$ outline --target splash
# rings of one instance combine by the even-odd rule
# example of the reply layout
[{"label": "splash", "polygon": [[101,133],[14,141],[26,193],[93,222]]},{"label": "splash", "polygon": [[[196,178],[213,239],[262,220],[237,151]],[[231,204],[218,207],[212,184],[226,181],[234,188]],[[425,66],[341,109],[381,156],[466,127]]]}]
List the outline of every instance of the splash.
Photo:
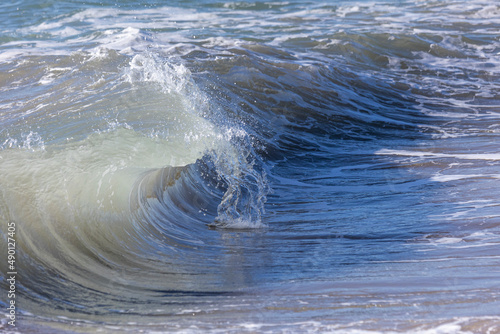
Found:
[{"label": "splash", "polygon": [[213,101],[199,89],[194,80],[192,74],[184,65],[162,60],[156,56],[148,54],[135,56],[130,63],[130,69],[125,76],[130,83],[149,82],[156,83],[164,94],[175,96],[184,113],[177,116],[188,115],[197,119],[184,133],[184,142],[189,145],[201,141],[207,144],[203,152],[214,161],[218,179],[228,187],[218,207],[218,213],[213,225],[218,227],[239,228],[252,228],[264,226],[261,219],[267,195],[270,189],[264,172],[257,169],[257,155],[254,151],[248,133],[239,124],[230,124]]}]

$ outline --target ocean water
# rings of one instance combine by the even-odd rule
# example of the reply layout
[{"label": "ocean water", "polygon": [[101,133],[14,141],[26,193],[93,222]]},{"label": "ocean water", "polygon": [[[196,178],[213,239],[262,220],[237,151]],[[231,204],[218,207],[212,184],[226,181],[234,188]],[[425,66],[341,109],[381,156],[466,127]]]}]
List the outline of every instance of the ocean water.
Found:
[{"label": "ocean water", "polygon": [[191,1],[48,1],[22,0],[0,5],[0,265],[1,272],[0,331],[7,333],[132,333],[500,333],[500,3],[482,0],[319,1],[311,0],[222,2],[215,0]]}]

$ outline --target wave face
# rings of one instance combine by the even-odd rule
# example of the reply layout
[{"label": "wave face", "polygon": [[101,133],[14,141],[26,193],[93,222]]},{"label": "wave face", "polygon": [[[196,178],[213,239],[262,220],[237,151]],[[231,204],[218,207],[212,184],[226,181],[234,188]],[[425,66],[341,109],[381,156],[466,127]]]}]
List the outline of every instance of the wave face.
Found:
[{"label": "wave face", "polygon": [[[170,293],[191,294],[199,291],[203,293],[235,288],[232,284],[222,284],[228,274],[224,268],[220,236],[216,229],[258,229],[264,226],[261,216],[269,189],[265,174],[254,166],[259,158],[254,152],[246,130],[223,119],[210,120],[218,107],[199,89],[185,65],[160,59],[148,53],[132,56],[123,56],[114,51],[101,49],[95,54],[81,53],[55,58],[45,55],[27,58],[27,70],[40,63],[47,64],[42,77],[32,78],[27,85],[39,88],[27,101],[21,100],[18,113],[7,112],[4,116],[10,127],[4,128],[0,170],[2,223],[15,222],[17,231],[17,253],[18,259],[19,286],[27,300],[23,302],[27,310],[45,308],[47,313],[63,316],[82,310],[84,314],[115,312],[145,293],[157,294],[160,301]],[[31,124],[27,129],[22,125],[27,118],[37,126],[35,132]],[[40,111],[31,110],[35,104]]]},{"label": "wave face", "polygon": [[[0,5],[0,194],[1,257],[8,258],[10,233],[15,224],[15,298],[1,295],[1,330],[46,333],[111,332],[240,332],[244,331],[397,332],[494,332],[498,330],[498,246],[500,242],[498,168],[500,160],[496,143],[499,131],[500,72],[498,31],[500,6],[483,1],[309,1],[267,2],[173,1],[161,6],[151,1],[117,3],[109,1],[26,1]],[[10,290],[8,261],[0,260],[2,290]],[[18,328],[10,326],[8,306],[15,299]]]}]

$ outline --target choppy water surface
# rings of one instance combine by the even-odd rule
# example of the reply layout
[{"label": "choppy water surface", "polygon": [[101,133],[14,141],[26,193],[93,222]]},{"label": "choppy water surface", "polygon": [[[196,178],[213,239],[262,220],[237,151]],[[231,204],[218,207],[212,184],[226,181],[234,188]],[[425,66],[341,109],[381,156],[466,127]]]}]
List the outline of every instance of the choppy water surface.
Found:
[{"label": "choppy water surface", "polygon": [[223,2],[174,1],[160,6],[154,2],[62,1],[23,1],[0,5],[0,199],[2,292],[9,289],[7,264],[9,225],[16,227],[16,327],[10,327],[7,307],[13,298],[1,293],[2,330],[22,333],[139,332],[336,332],[500,333],[500,14],[500,4],[490,1],[351,1]]}]

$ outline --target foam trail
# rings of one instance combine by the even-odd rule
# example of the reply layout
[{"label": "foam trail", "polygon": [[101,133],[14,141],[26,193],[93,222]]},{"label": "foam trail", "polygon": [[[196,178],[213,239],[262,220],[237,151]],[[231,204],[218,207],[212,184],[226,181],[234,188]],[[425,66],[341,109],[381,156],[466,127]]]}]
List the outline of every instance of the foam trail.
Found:
[{"label": "foam trail", "polygon": [[438,153],[417,151],[395,150],[385,149],[381,149],[376,152],[376,154],[381,155],[407,156],[409,157],[432,158],[453,158],[465,160],[488,160],[495,161],[500,160],[500,154],[494,153],[490,153],[484,154],[480,153],[470,154],[462,154],[458,153],[456,154]]}]

